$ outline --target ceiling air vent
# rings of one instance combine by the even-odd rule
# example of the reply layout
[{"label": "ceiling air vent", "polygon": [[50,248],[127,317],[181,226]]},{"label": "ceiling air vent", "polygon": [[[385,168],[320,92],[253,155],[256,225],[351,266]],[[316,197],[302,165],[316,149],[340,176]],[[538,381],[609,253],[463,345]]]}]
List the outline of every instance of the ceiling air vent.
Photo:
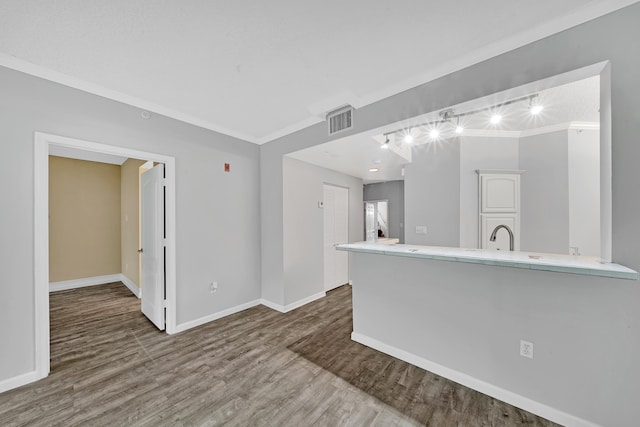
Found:
[{"label": "ceiling air vent", "polygon": [[328,113],[327,118],[329,132],[329,136],[330,135],[349,129],[353,128],[353,107],[347,106]]}]

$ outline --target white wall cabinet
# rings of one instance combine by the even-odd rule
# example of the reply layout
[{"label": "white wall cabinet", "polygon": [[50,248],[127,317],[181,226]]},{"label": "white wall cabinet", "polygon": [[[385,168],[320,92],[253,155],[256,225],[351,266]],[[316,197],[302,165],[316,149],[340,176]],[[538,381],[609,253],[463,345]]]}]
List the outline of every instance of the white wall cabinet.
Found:
[{"label": "white wall cabinet", "polygon": [[477,170],[479,186],[479,240],[481,249],[510,250],[510,239],[508,231],[501,228],[497,233],[495,242],[491,242],[489,239],[494,229],[500,225],[505,225],[511,230],[514,236],[514,250],[518,251],[520,247],[520,176],[523,171],[515,170]]},{"label": "white wall cabinet", "polygon": [[519,197],[520,195],[520,174],[508,174],[491,173],[480,175],[481,197],[481,213],[493,213],[518,212],[520,203]]},{"label": "white wall cabinet", "polygon": [[480,228],[481,232],[480,240],[483,244],[482,249],[488,249],[510,251],[510,240],[508,232],[503,229],[499,230],[496,235],[496,241],[492,242],[489,239],[491,234],[496,227],[500,225],[505,225],[509,227],[514,234],[514,250],[518,251],[520,247],[519,230],[519,217],[514,213],[510,213],[498,214],[493,213],[489,214],[481,214],[481,224]]}]

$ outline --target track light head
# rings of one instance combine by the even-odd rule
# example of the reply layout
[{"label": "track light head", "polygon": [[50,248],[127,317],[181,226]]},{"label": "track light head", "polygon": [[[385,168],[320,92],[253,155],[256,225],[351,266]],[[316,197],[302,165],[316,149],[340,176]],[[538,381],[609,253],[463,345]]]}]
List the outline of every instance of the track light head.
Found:
[{"label": "track light head", "polygon": [[533,94],[529,99],[529,108],[530,112],[532,115],[536,115],[540,113],[544,108],[544,106],[538,101],[534,101],[539,95],[537,94]]},{"label": "track light head", "polygon": [[439,114],[442,119],[442,122],[446,122],[450,120],[451,118],[455,117],[454,110],[452,109],[445,109],[447,110],[440,111]]},{"label": "track light head", "polygon": [[410,144],[411,143],[414,141],[414,138],[411,132],[412,128],[411,130],[410,128],[404,137],[403,141],[406,143]]}]

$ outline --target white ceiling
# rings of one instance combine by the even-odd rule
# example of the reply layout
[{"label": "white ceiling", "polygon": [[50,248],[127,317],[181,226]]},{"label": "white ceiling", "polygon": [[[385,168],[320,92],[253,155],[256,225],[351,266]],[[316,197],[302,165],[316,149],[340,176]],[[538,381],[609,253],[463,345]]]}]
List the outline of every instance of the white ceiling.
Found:
[{"label": "white ceiling", "polygon": [[51,144],[49,147],[49,155],[55,156],[90,161],[117,165],[121,165],[128,159],[125,157],[99,152],[92,151]]},{"label": "white ceiling", "polygon": [[241,0],[231,1],[65,0],[50,2],[31,0],[0,0],[0,64],[117,100],[260,144],[323,120],[323,113],[346,103],[359,107],[638,1],[636,0],[503,0],[434,2],[417,0],[379,1],[363,0],[310,2],[293,0],[253,1]]},{"label": "white ceiling", "polygon": [[[465,128],[462,136],[516,137],[531,134],[566,129],[570,126],[585,128],[593,128],[599,125],[600,93],[600,76],[591,77],[533,92],[526,90],[534,86],[540,86],[559,79],[555,76],[544,82],[537,82],[518,88],[474,100],[452,107],[455,113],[483,110],[507,100],[525,98],[530,95],[537,95],[534,101],[544,106],[543,112],[535,116],[530,114],[528,100],[510,104],[499,109],[503,118],[499,125],[489,124],[490,110],[462,117],[461,122]],[[403,180],[402,167],[411,162],[411,154],[402,156],[393,149],[383,150],[380,148],[385,139],[385,135],[389,134],[391,148],[400,147],[411,149],[423,144],[431,142],[427,132],[431,126],[414,128],[413,134],[417,139],[410,145],[402,143],[402,137],[405,129],[422,124],[441,120],[439,110],[408,120],[315,146],[289,154],[288,156],[322,167],[360,178],[366,183]],[[440,126],[443,136],[440,140],[455,136],[452,121]],[[375,172],[368,171],[371,168],[378,168]],[[582,71],[577,71],[574,75],[579,75]],[[396,130],[401,132],[388,134]]]}]

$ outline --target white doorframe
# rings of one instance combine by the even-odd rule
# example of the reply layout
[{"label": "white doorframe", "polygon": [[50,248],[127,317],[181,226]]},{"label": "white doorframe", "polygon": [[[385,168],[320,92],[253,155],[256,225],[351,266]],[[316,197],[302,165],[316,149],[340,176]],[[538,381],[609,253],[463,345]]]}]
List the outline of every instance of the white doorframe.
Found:
[{"label": "white doorframe", "polygon": [[49,147],[53,145],[115,155],[130,158],[144,159],[165,164],[166,182],[166,249],[167,253],[166,266],[166,298],[167,302],[166,315],[166,332],[171,334],[176,332],[176,256],[175,161],[174,157],[54,135],[35,131],[34,136],[34,286],[35,312],[34,316],[35,332],[35,368],[37,379],[47,377],[50,369],[49,299],[49,160]]}]

